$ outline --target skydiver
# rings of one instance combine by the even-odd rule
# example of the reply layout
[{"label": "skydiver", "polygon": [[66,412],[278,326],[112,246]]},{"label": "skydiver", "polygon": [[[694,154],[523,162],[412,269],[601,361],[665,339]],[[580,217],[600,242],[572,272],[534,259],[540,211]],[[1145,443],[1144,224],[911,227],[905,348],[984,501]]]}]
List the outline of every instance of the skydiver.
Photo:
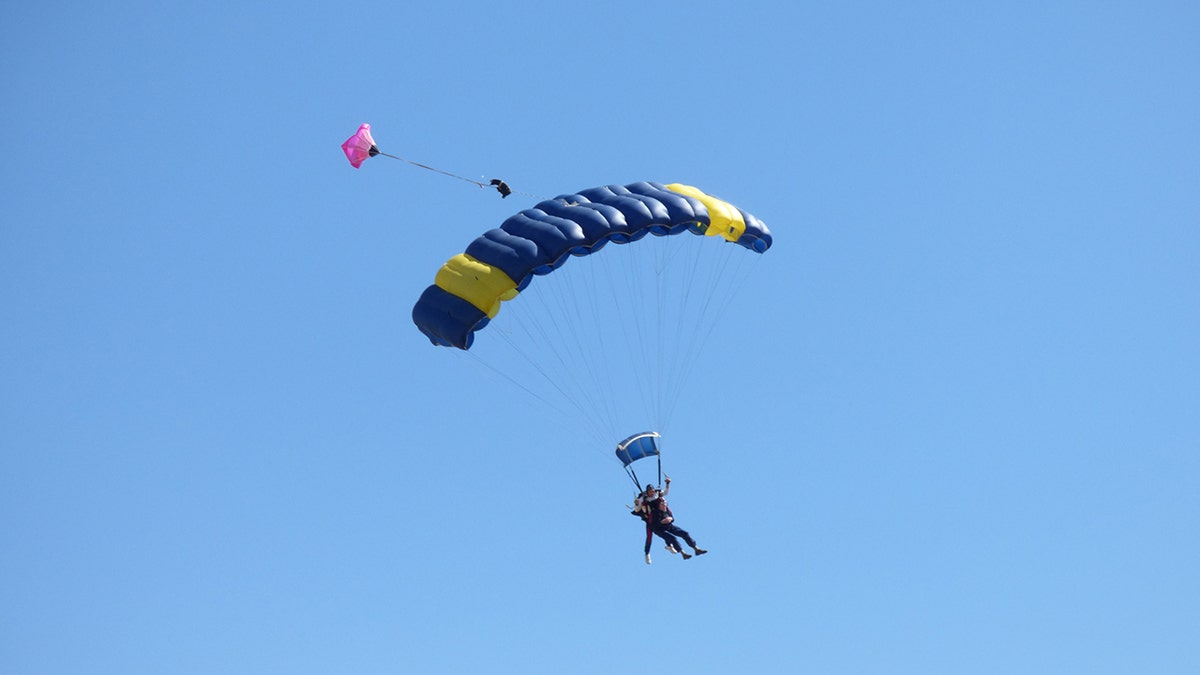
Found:
[{"label": "skydiver", "polygon": [[[680,551],[679,541],[669,532],[655,531],[652,524],[651,513],[646,496],[653,494],[657,500],[657,492],[651,484],[647,484],[645,492],[639,493],[635,500],[635,506],[630,513],[641,518],[646,526],[646,539],[644,549],[646,564],[651,564],[650,550],[654,533],[664,540],[668,552],[675,553]],[[685,559],[692,557],[685,553]]]},{"label": "skydiver", "polygon": [[[683,551],[676,540],[672,543],[667,536],[682,538],[693,550],[695,555],[703,555],[709,551],[699,547],[689,533],[675,524],[673,515],[666,501],[666,497],[670,490],[671,478],[665,477],[665,489],[660,492],[654,489],[652,485],[648,485],[642,496],[642,505],[647,510],[649,517],[648,527],[665,540],[669,551],[681,553],[685,561],[693,556]],[[647,542],[647,552],[649,546]]]}]

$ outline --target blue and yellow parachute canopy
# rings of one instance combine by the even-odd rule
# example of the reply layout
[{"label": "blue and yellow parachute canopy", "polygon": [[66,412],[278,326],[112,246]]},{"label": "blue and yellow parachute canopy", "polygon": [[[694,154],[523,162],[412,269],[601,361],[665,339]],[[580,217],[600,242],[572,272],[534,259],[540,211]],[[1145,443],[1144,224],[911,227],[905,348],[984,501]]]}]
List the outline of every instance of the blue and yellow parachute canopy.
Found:
[{"label": "blue and yellow parachute canopy", "polygon": [[534,275],[546,275],[563,265],[570,256],[586,256],[600,250],[610,241],[619,244],[635,242],[650,234],[665,236],[689,232],[697,235],[718,236],[758,253],[765,252],[773,243],[767,227],[751,214],[687,185],[640,182],[628,185],[599,187],[541,202],[508,218],[502,225],[479,236],[464,251],[447,261],[414,306],[412,314],[415,324],[434,344],[469,349],[476,333],[498,314],[501,302],[512,299],[527,287]]}]

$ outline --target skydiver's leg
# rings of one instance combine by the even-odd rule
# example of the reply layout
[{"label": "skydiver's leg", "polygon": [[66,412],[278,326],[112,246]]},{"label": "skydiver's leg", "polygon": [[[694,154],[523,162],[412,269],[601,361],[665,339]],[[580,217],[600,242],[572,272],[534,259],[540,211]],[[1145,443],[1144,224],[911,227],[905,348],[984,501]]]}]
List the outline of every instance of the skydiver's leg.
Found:
[{"label": "skydiver's leg", "polygon": [[658,528],[654,529],[654,533],[658,535],[664,541],[667,546],[672,547],[677,550],[682,550],[678,540],[669,531],[665,530],[663,526],[659,526]]},{"label": "skydiver's leg", "polygon": [[682,538],[689,546],[698,551],[701,550],[697,546],[695,541],[688,532],[671,523],[661,527],[662,529],[667,531]]},{"label": "skydiver's leg", "polygon": [[653,531],[650,525],[647,522],[646,529],[646,539],[644,549],[644,554],[649,555],[650,550],[653,537]]}]

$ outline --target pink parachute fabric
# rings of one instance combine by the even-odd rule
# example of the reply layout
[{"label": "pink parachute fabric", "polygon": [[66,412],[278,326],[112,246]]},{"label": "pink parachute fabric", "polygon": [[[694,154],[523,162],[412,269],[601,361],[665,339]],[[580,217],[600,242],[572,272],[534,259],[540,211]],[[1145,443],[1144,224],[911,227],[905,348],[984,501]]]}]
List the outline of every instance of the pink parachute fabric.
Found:
[{"label": "pink parachute fabric", "polygon": [[365,160],[380,153],[370,133],[370,125],[364,122],[356,133],[344,142],[341,146],[352,166],[356,169],[360,167]]}]

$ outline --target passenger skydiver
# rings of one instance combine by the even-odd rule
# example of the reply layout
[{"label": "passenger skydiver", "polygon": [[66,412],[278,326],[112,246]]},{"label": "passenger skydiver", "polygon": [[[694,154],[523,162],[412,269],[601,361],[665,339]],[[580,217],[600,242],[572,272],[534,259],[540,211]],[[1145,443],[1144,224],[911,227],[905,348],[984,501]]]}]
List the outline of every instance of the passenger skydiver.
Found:
[{"label": "passenger skydiver", "polygon": [[634,514],[644,514],[647,525],[647,538],[645,548],[647,564],[650,564],[649,548],[652,534],[656,534],[665,540],[668,552],[681,554],[686,561],[693,556],[683,551],[676,537],[682,538],[694,551],[694,555],[703,555],[709,551],[699,547],[688,532],[674,524],[674,517],[665,499],[670,489],[671,478],[665,477],[665,489],[661,492],[648,484],[637,500]]},{"label": "passenger skydiver", "polygon": [[[635,500],[635,505],[631,513],[644,521],[646,528],[646,537],[644,549],[646,564],[651,564],[650,550],[653,537],[656,533],[653,528],[650,508],[647,503],[647,495],[658,494],[653,485],[647,484],[644,492],[638,494]],[[679,542],[670,532],[656,532],[664,541],[669,552],[675,553],[680,550]]]}]

